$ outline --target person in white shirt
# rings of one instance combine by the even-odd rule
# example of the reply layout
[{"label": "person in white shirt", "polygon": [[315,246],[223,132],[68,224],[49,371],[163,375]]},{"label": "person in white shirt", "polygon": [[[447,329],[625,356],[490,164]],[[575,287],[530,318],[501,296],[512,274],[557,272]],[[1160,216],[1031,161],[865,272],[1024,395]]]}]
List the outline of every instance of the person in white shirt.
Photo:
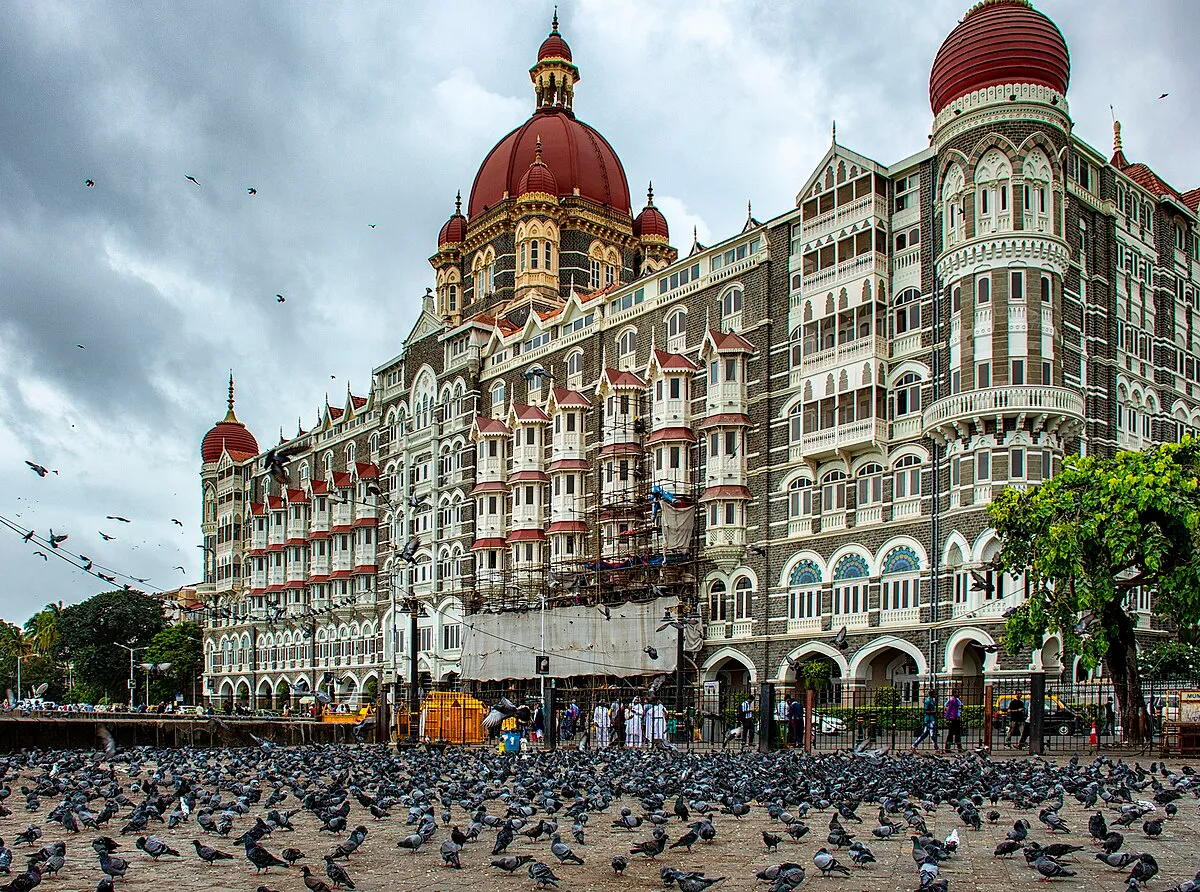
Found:
[{"label": "person in white shirt", "polygon": [[747,693],[740,706],[740,711],[742,720],[741,735],[741,742],[743,747],[750,745],[752,741],[754,727],[755,713],[755,706],[751,695]]},{"label": "person in white shirt", "polygon": [[664,705],[654,698],[646,708],[646,726],[647,736],[651,744],[666,740],[666,711]]},{"label": "person in white shirt", "polygon": [[597,704],[594,710],[592,719],[594,730],[593,744],[599,748],[605,748],[609,746],[610,714],[608,707],[602,702]]},{"label": "person in white shirt", "polygon": [[630,705],[626,722],[626,741],[628,746],[632,748],[640,747],[643,743],[644,717],[644,708],[639,697],[635,697]]}]

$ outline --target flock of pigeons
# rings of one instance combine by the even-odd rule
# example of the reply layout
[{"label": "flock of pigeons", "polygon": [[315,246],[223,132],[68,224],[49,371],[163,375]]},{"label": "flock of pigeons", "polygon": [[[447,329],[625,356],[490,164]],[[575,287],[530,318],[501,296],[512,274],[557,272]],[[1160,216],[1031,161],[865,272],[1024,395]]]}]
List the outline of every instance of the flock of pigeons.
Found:
[{"label": "flock of pigeons", "polygon": [[[991,848],[988,830],[1012,826],[995,844],[994,858],[1021,856],[1042,881],[1086,876],[1102,885],[1122,879],[1130,891],[1158,882],[1163,845],[1200,797],[1200,775],[1154,763],[1147,768],[1105,758],[1056,764],[1037,759],[993,762],[975,755],[953,759],[848,752],[835,754],[574,750],[508,755],[480,749],[423,749],[401,752],[378,746],[284,748],[262,741],[254,748],[104,751],[31,751],[0,758],[0,846],[0,871],[10,892],[30,892],[43,883],[66,880],[57,888],[114,890],[134,878],[146,888],[172,882],[168,862],[193,861],[203,877],[259,892],[305,887],[312,892],[359,888],[360,881],[386,877],[386,888],[433,888],[464,872],[458,886],[523,874],[535,889],[592,885],[600,870],[611,887],[635,887],[654,876],[679,892],[700,892],[727,879],[700,869],[714,852],[723,865],[745,865],[729,885],[792,892],[810,876],[855,878],[860,887],[881,886],[876,857],[893,864],[904,857],[895,843],[911,846],[913,889],[948,892],[955,859],[978,859]],[[1172,887],[1170,892],[1200,892],[1199,874]],[[788,858],[759,868],[758,861],[781,852]],[[425,879],[401,880],[422,868]]]}]

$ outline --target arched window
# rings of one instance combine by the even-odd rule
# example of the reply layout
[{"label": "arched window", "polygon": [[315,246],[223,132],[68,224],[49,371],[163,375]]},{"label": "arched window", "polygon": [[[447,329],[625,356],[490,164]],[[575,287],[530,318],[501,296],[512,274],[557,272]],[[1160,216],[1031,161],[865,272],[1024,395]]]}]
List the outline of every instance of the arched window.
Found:
[{"label": "arched window", "polygon": [[788,493],[789,499],[789,517],[793,519],[808,517],[812,515],[812,481],[804,477],[799,477],[789,485]]},{"label": "arched window", "polygon": [[798,326],[792,330],[790,337],[790,367],[793,369],[800,369],[803,357],[803,344],[802,327]]},{"label": "arched window", "polygon": [[1053,211],[1052,173],[1050,165],[1044,153],[1039,149],[1034,149],[1026,158],[1023,165],[1024,183],[1023,192],[1024,229],[1047,233],[1052,229]]},{"label": "arched window", "polygon": [[573,351],[567,356],[566,363],[566,376],[570,379],[582,376],[583,368],[584,353],[582,349]]},{"label": "arched window", "polygon": [[981,305],[990,303],[990,299],[991,283],[990,274],[985,273],[977,277],[975,284],[976,286],[976,302]]},{"label": "arched window", "polygon": [[790,442],[794,445],[800,445],[803,437],[804,425],[803,404],[798,402],[792,409],[789,415],[789,434]]},{"label": "arched window", "polygon": [[852,553],[844,556],[835,564],[834,572],[833,615],[856,615],[865,613],[867,609],[867,585],[869,573],[869,567],[865,558],[858,554]]},{"label": "arched window", "polygon": [[859,471],[857,477],[857,503],[858,507],[882,503],[882,493],[883,471],[881,464],[871,462],[864,465]]},{"label": "arched window", "polygon": [[906,610],[919,607],[920,573],[920,561],[918,556],[910,546],[898,546],[893,548],[885,555],[882,565],[881,609],[885,611],[894,610]]},{"label": "arched window", "polygon": [[910,454],[900,458],[894,465],[894,479],[893,500],[900,500],[918,498],[921,493],[921,476],[920,459],[915,455]]},{"label": "arched window", "polygon": [[734,286],[724,293],[722,300],[722,318],[727,319],[740,313],[742,309],[744,293],[741,286]]},{"label": "arched window", "polygon": [[727,594],[726,584],[720,580],[716,580],[709,587],[709,622],[721,622],[726,621],[728,613]]},{"label": "arched window", "polygon": [[975,180],[977,197],[976,206],[976,235],[1012,228],[1012,217],[1010,196],[1012,169],[1007,158],[998,148],[987,151],[976,167]]},{"label": "arched window", "polygon": [[789,575],[789,620],[800,620],[818,618],[821,614],[821,570],[812,560],[800,560]]},{"label": "arched window", "polygon": [[503,381],[498,381],[491,387],[491,403],[493,408],[503,406],[505,402],[505,385]]},{"label": "arched window", "polygon": [[682,337],[686,335],[687,311],[683,309],[678,309],[669,316],[667,322],[667,334],[668,338]]},{"label": "arched window", "polygon": [[948,170],[944,179],[942,189],[944,238],[947,245],[953,245],[963,240],[965,236],[965,228],[962,210],[965,185],[964,175],[959,165],[952,165]]},{"label": "arched window", "polygon": [[748,620],[752,618],[752,582],[748,577],[742,576],[737,579],[734,586],[734,619],[739,620]]},{"label": "arched window", "polygon": [[831,471],[825,475],[822,481],[822,507],[823,513],[845,510],[845,498],[846,476],[843,471]]},{"label": "arched window", "polygon": [[899,336],[906,333],[919,330],[921,325],[920,314],[920,293],[916,288],[903,290],[896,298],[894,313],[895,335]]},{"label": "arched window", "polygon": [[634,328],[630,328],[622,332],[617,341],[618,355],[622,358],[632,357],[636,349],[636,334]]},{"label": "arched window", "polygon": [[894,417],[899,418],[920,411],[921,406],[920,387],[921,381],[915,373],[910,372],[901,376],[893,385],[894,395]]}]

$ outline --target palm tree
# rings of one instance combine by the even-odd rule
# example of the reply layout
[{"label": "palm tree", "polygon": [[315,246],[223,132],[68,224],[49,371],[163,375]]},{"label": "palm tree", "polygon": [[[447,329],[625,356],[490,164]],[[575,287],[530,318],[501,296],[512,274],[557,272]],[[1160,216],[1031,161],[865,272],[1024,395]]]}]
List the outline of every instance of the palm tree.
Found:
[{"label": "palm tree", "polygon": [[60,639],[58,623],[62,610],[62,603],[48,603],[48,604],[27,621],[25,628],[26,634],[30,636],[37,651],[46,655],[54,655],[57,651]]}]

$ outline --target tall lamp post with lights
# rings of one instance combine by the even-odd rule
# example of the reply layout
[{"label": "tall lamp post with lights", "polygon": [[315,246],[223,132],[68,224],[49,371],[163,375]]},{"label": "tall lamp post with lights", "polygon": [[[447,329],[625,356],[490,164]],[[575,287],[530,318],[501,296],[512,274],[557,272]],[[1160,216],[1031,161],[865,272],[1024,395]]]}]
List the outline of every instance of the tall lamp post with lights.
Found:
[{"label": "tall lamp post with lights", "polygon": [[129,707],[132,712],[135,708],[135,690],[136,686],[135,669],[135,653],[146,650],[145,646],[136,647],[116,642],[112,642],[117,646],[128,651],[130,655],[130,664],[128,685],[129,691]]}]

